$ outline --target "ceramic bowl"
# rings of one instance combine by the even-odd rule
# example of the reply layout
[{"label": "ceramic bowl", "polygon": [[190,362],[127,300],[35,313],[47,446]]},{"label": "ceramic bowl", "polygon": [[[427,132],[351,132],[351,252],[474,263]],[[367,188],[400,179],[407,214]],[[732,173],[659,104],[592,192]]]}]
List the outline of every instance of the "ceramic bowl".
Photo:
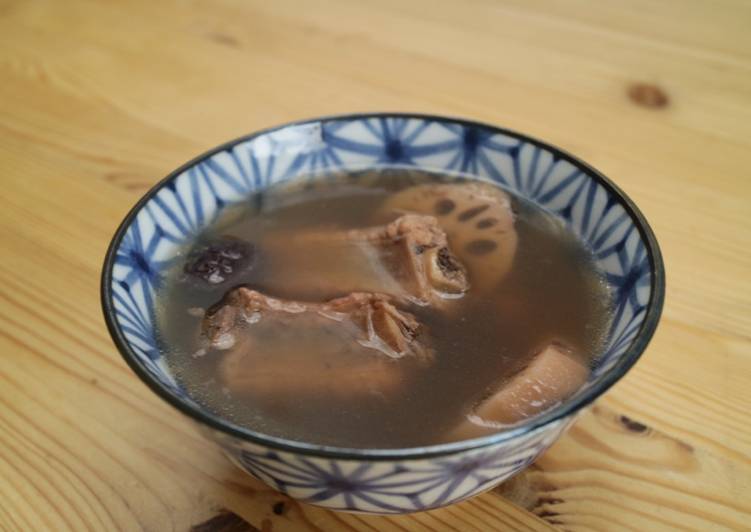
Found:
[{"label": "ceramic bowl", "polygon": [[[192,160],[163,179],[136,204],[119,227],[107,253],[102,276],[102,301],[106,322],[114,342],[131,368],[156,394],[196,422],[205,436],[216,442],[235,465],[279,491],[301,501],[337,510],[387,514],[412,512],[449,505],[490,489],[529,465],[570,426],[577,413],[621,378],[643,353],[658,323],[664,296],[664,272],[658,245],[645,219],[630,199],[601,173],[562,150],[522,134],[489,125],[446,117],[404,114],[365,114],[314,119],[275,127],[226,143]],[[239,427],[200,407],[172,377],[160,351],[153,301],[171,257],[230,205],[246,200],[251,193],[280,181],[309,178],[326,170],[360,170],[376,167],[403,167],[462,173],[470,178],[489,179],[557,214],[590,246],[614,294],[614,319],[606,344],[587,383],[573,398],[509,431],[456,443],[399,449],[351,449],[314,445],[270,436]]]}]

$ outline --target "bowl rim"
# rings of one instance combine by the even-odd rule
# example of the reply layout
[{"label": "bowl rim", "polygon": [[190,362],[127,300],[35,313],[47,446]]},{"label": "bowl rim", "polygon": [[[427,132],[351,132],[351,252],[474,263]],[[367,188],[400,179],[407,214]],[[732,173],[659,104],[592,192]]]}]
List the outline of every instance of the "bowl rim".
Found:
[{"label": "bowl rim", "polygon": [[[233,139],[208,150],[178,167],[150,188],[129,211],[119,225],[106,251],[101,278],[100,296],[105,323],[115,345],[123,358],[133,371],[153,392],[181,412],[196,421],[222,433],[248,442],[277,450],[317,457],[356,460],[412,460],[441,456],[488,447],[526,435],[573,415],[599,397],[625,375],[641,356],[654,334],[663,309],[665,293],[665,277],[664,264],[657,240],[645,217],[634,203],[623,191],[601,172],[572,154],[552,144],[513,130],[474,120],[430,114],[402,112],[373,112],[322,116],[284,123]],[[218,153],[229,149],[238,144],[285,128],[339,120],[359,120],[371,118],[397,118],[426,120],[482,128],[496,134],[511,136],[548,150],[558,159],[566,160],[585,172],[618,198],[620,203],[633,220],[642,240],[646,245],[651,271],[651,290],[644,319],[629,348],[613,366],[584,394],[561,404],[511,429],[480,437],[456,442],[404,448],[351,448],[312,444],[268,435],[245,428],[192,405],[171,392],[149,374],[129,345],[116,321],[112,293],[112,276],[115,256],[125,234],[142,207],[168,183],[196,164]]]}]

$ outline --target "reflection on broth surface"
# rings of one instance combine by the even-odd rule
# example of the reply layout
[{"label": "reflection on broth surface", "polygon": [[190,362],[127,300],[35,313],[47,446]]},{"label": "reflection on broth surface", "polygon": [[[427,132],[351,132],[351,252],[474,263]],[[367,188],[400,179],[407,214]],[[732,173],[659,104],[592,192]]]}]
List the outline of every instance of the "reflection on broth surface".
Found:
[{"label": "reflection on broth surface", "polygon": [[589,364],[603,343],[610,318],[610,296],[589,252],[553,215],[491,184],[426,173],[393,171],[327,176],[311,183],[278,185],[225,212],[182,256],[159,295],[159,318],[168,362],[177,378],[200,404],[235,423],[270,435],[341,447],[401,447],[432,444],[491,433],[551,407],[572,394],[586,379]]}]

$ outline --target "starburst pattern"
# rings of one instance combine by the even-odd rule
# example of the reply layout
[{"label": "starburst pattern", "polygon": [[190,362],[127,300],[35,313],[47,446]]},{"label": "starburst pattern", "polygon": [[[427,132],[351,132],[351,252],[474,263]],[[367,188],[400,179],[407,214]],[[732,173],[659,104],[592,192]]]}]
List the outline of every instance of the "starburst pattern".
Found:
[{"label": "starburst pattern", "polygon": [[[255,192],[288,179],[314,179],[321,171],[342,170],[355,172],[372,167],[414,169],[461,173],[493,181],[555,213],[589,245],[613,292],[614,317],[606,348],[593,371],[588,386],[592,386],[626,353],[642,326],[651,294],[652,272],[647,249],[634,221],[614,193],[575,162],[530,141],[478,125],[449,120],[398,116],[379,116],[324,120],[285,127],[227,146],[194,163],[154,192],[134,217],[118,246],[113,264],[111,294],[117,325],[146,372],[174,394],[192,402],[174,380],[161,357],[157,341],[154,298],[176,253],[221,214],[225,207],[249,200]],[[485,489],[521,469],[550,444],[563,429],[566,419],[549,425],[529,440],[515,439],[477,453],[461,453],[455,458],[401,463],[327,460],[273,452],[235,440],[224,447],[240,466],[280,490],[313,503],[335,508],[387,513],[435,507],[468,497]]]},{"label": "starburst pattern", "polygon": [[488,489],[527,466],[564,431],[569,420],[562,420],[548,426],[545,430],[526,434],[512,441],[473,451],[430,459],[397,461],[332,460],[274,451],[245,442],[241,444],[217,435],[226,452],[242,469],[281,492],[309,503],[339,510],[354,510],[385,514],[427,510],[463,500]]}]

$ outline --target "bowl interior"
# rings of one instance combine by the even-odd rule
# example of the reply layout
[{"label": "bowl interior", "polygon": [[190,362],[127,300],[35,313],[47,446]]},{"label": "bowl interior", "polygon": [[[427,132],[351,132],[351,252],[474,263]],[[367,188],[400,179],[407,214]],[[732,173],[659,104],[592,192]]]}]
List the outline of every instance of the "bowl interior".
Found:
[{"label": "bowl interior", "polygon": [[[661,308],[663,289],[662,265],[655,239],[639,211],[615,186],[593,169],[560,150],[519,134],[477,123],[437,117],[406,115],[360,115],[313,120],[272,129],[223,145],[181,167],[152,189],[132,210],[119,229],[109,250],[103,273],[103,304],[109,329],[125,359],[156,392],[188,414],[226,430],[233,428],[198,406],[171,376],[158,347],[155,314],[155,293],[163,281],[163,274],[177,251],[216,219],[223,209],[272,184],[291,179],[308,179],[324,170],[355,170],[380,166],[401,166],[456,173],[493,181],[557,214],[590,246],[614,293],[615,313],[607,342],[586,385],[570,400],[537,419],[537,425],[565,416],[600,394],[629,368],[642,352],[655,327]],[[235,435],[264,440],[262,436],[234,427]]]}]

